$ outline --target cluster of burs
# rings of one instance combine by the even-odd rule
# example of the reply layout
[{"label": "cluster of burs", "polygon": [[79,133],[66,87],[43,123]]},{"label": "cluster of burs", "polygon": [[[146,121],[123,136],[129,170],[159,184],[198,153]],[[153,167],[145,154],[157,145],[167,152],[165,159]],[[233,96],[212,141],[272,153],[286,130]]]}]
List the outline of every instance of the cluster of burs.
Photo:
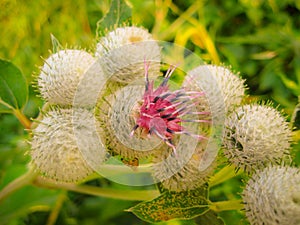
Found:
[{"label": "cluster of burs", "polygon": [[[162,140],[153,135],[144,135],[142,131],[130,136],[136,117],[139,112],[136,108],[141,105],[144,90],[142,84],[144,82],[145,66],[149,61],[149,78],[161,76],[161,48],[148,31],[143,28],[133,26],[131,27],[121,27],[109,32],[98,41],[95,52],[78,49],[62,49],[49,56],[44,62],[37,77],[37,86],[41,96],[46,102],[32,131],[31,152],[32,161],[41,175],[59,182],[81,182],[97,171],[98,167],[110,157],[118,155],[127,159],[146,159],[153,164],[153,176],[167,191],[186,191],[200,187],[207,182],[218,166],[218,158],[203,170],[198,168],[210,138],[210,127],[214,123],[197,123],[196,131],[202,132],[206,137],[196,143],[192,153],[185,157],[184,149],[191,135],[186,134],[174,135],[174,142],[179,146],[176,153]],[[197,119],[212,119],[214,114],[218,116],[218,105],[222,106],[222,113],[224,117],[224,128],[222,132],[222,142],[218,157],[226,157],[228,164],[232,164],[249,174],[249,179],[245,181],[244,190],[242,196],[247,217],[251,224],[264,225],[283,224],[300,225],[300,176],[299,169],[290,166],[291,129],[284,116],[269,103],[247,102],[245,81],[227,67],[212,65],[201,65],[186,72],[183,83],[185,89],[190,92],[204,85],[205,98],[193,101]],[[174,166],[174,171],[170,176],[164,176],[171,172]],[[178,167],[178,163],[182,162],[182,166]],[[164,161],[168,163],[158,163]]]}]

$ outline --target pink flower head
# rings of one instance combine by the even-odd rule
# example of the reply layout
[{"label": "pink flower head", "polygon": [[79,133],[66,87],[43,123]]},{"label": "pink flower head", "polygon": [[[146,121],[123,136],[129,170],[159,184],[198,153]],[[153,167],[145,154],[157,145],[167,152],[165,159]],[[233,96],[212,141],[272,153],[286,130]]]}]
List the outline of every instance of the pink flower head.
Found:
[{"label": "pink flower head", "polygon": [[154,89],[154,82],[149,80],[148,75],[149,63],[145,63],[145,92],[143,96],[142,103],[139,109],[139,115],[136,120],[136,124],[133,129],[131,135],[133,135],[136,129],[141,128],[147,132],[150,136],[155,135],[162,139],[170,148],[171,146],[176,155],[176,148],[173,143],[172,140],[175,134],[184,134],[192,136],[199,139],[199,140],[207,138],[205,136],[189,133],[181,123],[184,122],[205,122],[210,123],[210,120],[198,120],[184,119],[184,115],[191,114],[197,115],[204,114],[210,114],[207,112],[196,112],[192,111],[199,103],[196,99],[204,94],[203,92],[193,91],[187,91],[183,88],[175,91],[169,91],[168,81],[176,67],[170,67],[167,72],[164,79],[158,88]]}]

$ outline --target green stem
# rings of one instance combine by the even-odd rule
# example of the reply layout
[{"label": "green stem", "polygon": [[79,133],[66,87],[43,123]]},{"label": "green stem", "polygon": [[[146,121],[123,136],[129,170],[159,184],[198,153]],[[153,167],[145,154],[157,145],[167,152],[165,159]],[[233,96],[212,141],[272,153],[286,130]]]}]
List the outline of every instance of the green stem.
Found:
[{"label": "green stem", "polygon": [[[128,166],[124,165],[120,165],[104,164],[99,169],[99,173],[94,173],[92,174],[82,181],[82,183],[88,182],[88,181],[101,178],[117,176],[125,175],[129,175],[130,174],[135,175],[141,173],[151,173],[152,171],[152,164],[147,164],[139,165],[139,167],[134,169]],[[104,177],[99,174],[105,174],[105,176]]]},{"label": "green stem", "polygon": [[6,186],[4,188],[0,193],[0,202],[1,202],[7,197],[14,192],[23,187],[30,184],[36,178],[38,174],[35,169],[36,168],[32,166],[28,172],[17,178],[10,183]]},{"label": "green stem", "polygon": [[159,196],[159,192],[156,190],[125,190],[106,188],[102,188],[86,185],[67,184],[65,183],[53,183],[53,181],[50,181],[40,177],[38,177],[34,182],[35,185],[46,188],[50,188],[67,190],[85,194],[93,195],[97,196],[117,199],[124,200],[135,201],[139,201],[150,200]]},{"label": "green stem", "polygon": [[62,207],[64,202],[66,199],[66,191],[62,191],[62,193],[60,193],[58,197],[55,205],[50,214],[48,218],[47,223],[46,225],[54,225],[56,222],[60,211]]},{"label": "green stem", "polygon": [[13,113],[18,119],[26,129],[30,129],[31,123],[31,121],[19,110],[21,109],[16,109],[14,108],[10,105],[5,102],[0,98],[0,104],[1,104],[8,108],[10,110],[6,111],[9,113],[13,112]]},{"label": "green stem", "polygon": [[32,128],[31,127],[31,121],[19,110],[21,109],[13,109],[13,112],[14,114],[25,128],[28,129]]},{"label": "green stem", "polygon": [[154,166],[151,163],[147,164],[143,164],[138,166],[137,168],[133,169],[130,166],[122,165],[105,164],[100,167],[99,170],[101,174],[112,175],[110,176],[117,175],[128,174],[147,173],[151,173],[152,171],[152,166]]},{"label": "green stem", "polygon": [[226,211],[231,210],[240,210],[244,208],[243,204],[241,200],[230,200],[228,201],[212,202],[210,206],[210,209],[216,212]]},{"label": "green stem", "polygon": [[224,167],[213,176],[211,178],[209,183],[210,185],[210,187],[212,187],[224,182],[232,178],[241,174],[242,172],[242,170],[239,170],[237,173],[234,166],[232,165],[229,166],[226,166]]}]

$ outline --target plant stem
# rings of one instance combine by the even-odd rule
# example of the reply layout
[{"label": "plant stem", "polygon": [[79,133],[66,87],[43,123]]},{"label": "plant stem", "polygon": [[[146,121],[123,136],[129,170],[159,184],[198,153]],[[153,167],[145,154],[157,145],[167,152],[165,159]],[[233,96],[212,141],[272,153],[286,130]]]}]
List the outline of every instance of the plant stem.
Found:
[{"label": "plant stem", "polygon": [[241,200],[230,200],[228,201],[212,202],[210,206],[210,209],[216,212],[226,211],[231,210],[239,210],[243,209],[243,205]]},{"label": "plant stem", "polygon": [[226,166],[224,167],[213,176],[211,178],[209,183],[210,185],[210,187],[212,187],[224,182],[236,176],[241,174],[242,172],[240,169],[237,173],[234,166],[232,165],[229,166]]},{"label": "plant stem", "polygon": [[31,121],[19,110],[21,109],[17,109],[13,108],[13,107],[2,100],[0,96],[0,104],[1,104],[8,108],[8,111],[6,112],[10,113],[12,112],[18,119],[26,129],[30,129],[31,123]]},{"label": "plant stem", "polygon": [[30,129],[31,125],[31,121],[19,110],[21,109],[13,109],[13,112],[14,114],[25,128],[28,129]]},{"label": "plant stem", "polygon": [[100,174],[115,175],[119,174],[120,175],[124,174],[128,174],[147,173],[151,173],[152,171],[152,164],[148,163],[150,164],[146,164],[140,165],[134,170],[130,167],[129,166],[121,165],[105,164],[100,167],[99,170],[102,173]]},{"label": "plant stem", "polygon": [[119,189],[103,188],[86,185],[80,185],[64,183],[53,183],[53,181],[44,178],[39,177],[33,181],[36,186],[47,188],[51,188],[67,190],[81,193],[103,197],[118,199],[122,200],[137,201],[151,200],[152,199],[159,196],[159,192],[156,190],[123,190]]},{"label": "plant stem", "polygon": [[26,172],[26,173],[19,177],[14,180],[6,186],[4,187],[0,193],[0,202],[1,202],[7,197],[14,192],[23,187],[30,184],[36,178],[38,174],[35,169],[36,168],[32,166],[29,171]]},{"label": "plant stem", "polygon": [[62,191],[59,195],[57,199],[56,203],[50,214],[48,218],[47,223],[46,225],[53,225],[55,224],[58,217],[60,211],[62,207],[64,202],[66,199],[66,191]]}]

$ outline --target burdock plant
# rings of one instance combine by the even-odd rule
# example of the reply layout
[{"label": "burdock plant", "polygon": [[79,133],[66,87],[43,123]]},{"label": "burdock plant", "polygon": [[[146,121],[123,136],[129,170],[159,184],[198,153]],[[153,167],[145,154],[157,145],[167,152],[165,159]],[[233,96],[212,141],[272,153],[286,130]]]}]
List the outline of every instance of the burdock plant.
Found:
[{"label": "burdock plant", "polygon": [[[36,78],[35,84],[40,96],[45,102],[38,117],[31,122],[21,113],[19,105],[3,101],[1,96],[1,102],[14,113],[30,132],[30,171],[7,186],[0,192],[0,200],[4,200],[10,193],[27,184],[34,184],[41,187],[63,189],[100,196],[129,200],[143,201],[128,210],[143,220],[150,222],[157,222],[175,219],[191,220],[195,218],[210,221],[209,224],[223,224],[217,213],[228,210],[242,210],[252,225],[299,224],[299,172],[297,168],[288,166],[292,161],[291,147],[292,139],[291,128],[282,113],[270,104],[248,103],[246,80],[226,66],[205,64],[191,51],[187,58],[183,53],[182,61],[172,61],[175,52],[182,53],[182,48],[155,40],[145,28],[117,23],[115,27],[102,31],[94,50],[89,52],[81,49],[66,49],[55,46],[53,53],[45,60]],[[244,189],[240,197],[219,201],[211,201],[213,187],[239,175],[244,176]],[[84,184],[84,183],[101,177],[123,184],[141,187],[132,190],[110,189]]]}]

